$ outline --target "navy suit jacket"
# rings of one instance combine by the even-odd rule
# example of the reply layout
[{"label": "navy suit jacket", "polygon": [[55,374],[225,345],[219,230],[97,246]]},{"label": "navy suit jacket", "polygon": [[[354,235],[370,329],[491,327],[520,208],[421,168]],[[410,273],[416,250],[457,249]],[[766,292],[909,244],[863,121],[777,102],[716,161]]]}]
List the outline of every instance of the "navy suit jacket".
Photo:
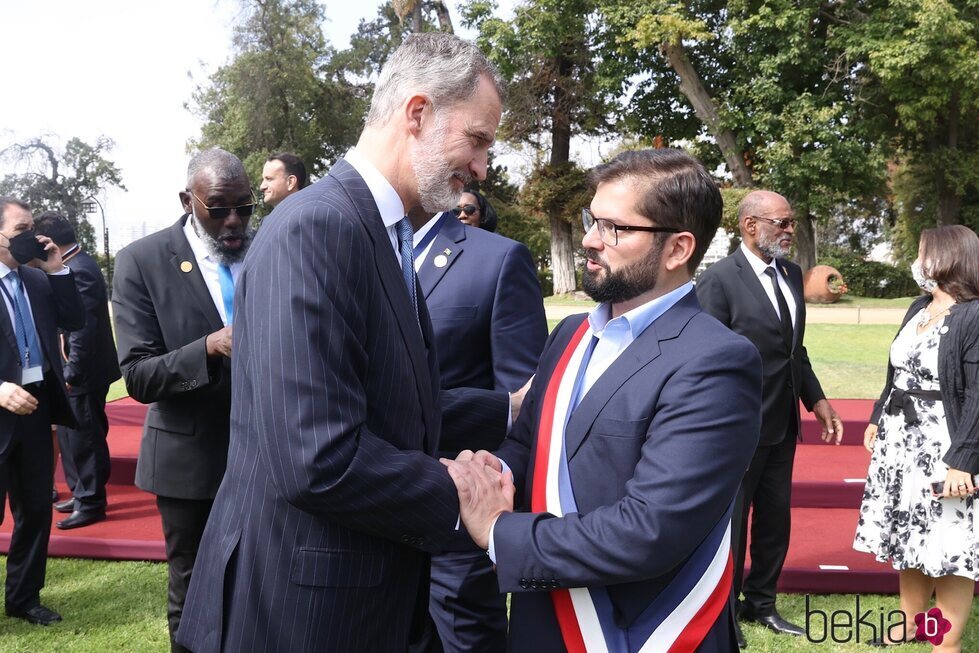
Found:
[{"label": "navy suit jacket", "polygon": [[[679,567],[720,520],[734,500],[758,440],[762,367],[757,352],[746,339],[732,333],[702,311],[692,291],[644,330],[594,384],[571,415],[564,434],[571,483],[579,511],[559,519],[549,513],[505,512],[495,524],[494,542],[500,591],[511,592],[511,640],[513,650],[532,652],[565,650],[547,589],[606,585],[621,628],[630,625],[667,585]],[[570,338],[586,316],[580,315],[565,319],[551,335],[521,416],[497,453],[511,467],[528,509],[537,429],[544,391]],[[735,649],[731,615],[725,610],[698,651],[728,651]]]},{"label": "navy suit jacket", "polygon": [[119,360],[129,394],[138,401],[150,405],[146,415],[136,471],[136,486],[163,497],[203,500],[214,498],[224,473],[227,459],[231,394],[230,362],[225,358],[207,358],[205,337],[224,326],[183,230],[188,216],[184,215],[172,226],[136,241],[117,253],[113,288],[113,315],[116,327]]},{"label": "navy suit jacket", "polygon": [[[45,358],[50,367],[44,378],[49,394],[51,423],[72,427],[77,424],[67,398],[61,352],[58,340],[58,329],[78,329],[85,325],[85,312],[71,272],[66,275],[49,275],[41,270],[21,265],[17,269],[30,302],[32,317]],[[0,380],[21,384],[22,366],[14,328],[4,301],[0,299],[0,355]],[[0,407],[0,451],[4,451],[10,446],[14,431],[16,415]]]},{"label": "navy suit jacket", "polygon": [[[481,388],[512,392],[520,389],[534,372],[547,337],[547,325],[541,290],[529,250],[522,243],[464,224],[450,214],[445,219],[418,271],[418,277],[431,317],[443,388]],[[439,446],[442,455],[454,457],[463,449],[495,449],[503,438],[484,432],[467,432],[454,439],[451,433],[444,433]]]},{"label": "navy suit jacket", "polygon": [[739,247],[734,253],[708,267],[697,280],[696,291],[704,310],[735,332],[749,339],[759,351],[763,364],[763,396],[760,446],[778,444],[787,436],[801,436],[800,419],[798,404],[800,397],[808,410],[825,396],[811,366],[804,343],[806,312],[801,268],[790,261],[777,259],[778,272],[788,283],[796,303],[796,315],[791,348],[782,336],[780,319],[760,280]]},{"label": "navy suit jacket", "polygon": [[[412,627],[427,619],[429,561],[455,530],[459,502],[453,481],[435,457],[440,430],[438,373],[428,312],[422,299],[416,316],[393,248],[369,189],[354,168],[341,159],[324,179],[289,198],[260,230],[246,258],[236,288],[231,439],[227,470],[202,540],[177,640],[197,653],[216,651],[406,651]],[[505,427],[506,394],[474,390],[446,409],[446,422],[459,429]]]}]

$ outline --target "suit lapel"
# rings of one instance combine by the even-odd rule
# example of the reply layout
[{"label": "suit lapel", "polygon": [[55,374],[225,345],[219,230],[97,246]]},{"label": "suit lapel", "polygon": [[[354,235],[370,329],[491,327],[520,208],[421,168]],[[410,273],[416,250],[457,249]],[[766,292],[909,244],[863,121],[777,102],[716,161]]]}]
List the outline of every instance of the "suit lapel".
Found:
[{"label": "suit lapel", "polygon": [[18,266],[18,273],[23,283],[24,288],[29,300],[31,313],[38,343],[49,363],[52,359],[52,355],[56,356],[60,356],[60,352],[49,352],[42,334],[49,332],[46,329],[46,313],[39,310],[45,299],[43,291],[36,286],[35,278],[29,273],[25,274],[24,266]]},{"label": "suit lapel", "polygon": [[654,361],[661,353],[661,342],[675,338],[694,315],[701,310],[694,293],[690,292],[651,324],[628,346],[591,387],[572,414],[565,430],[565,446],[569,463],[577,452],[596,419],[613,395],[639,371]]},{"label": "suit lapel", "polygon": [[[434,416],[434,403],[424,401],[427,396],[433,401],[428,389],[432,387],[431,371],[425,352],[425,344],[419,322],[427,314],[423,311],[416,315],[406,288],[402,272],[383,221],[367,185],[351,165],[341,158],[328,173],[344,188],[367,231],[373,243],[375,254],[374,258],[382,288],[392,307],[406,346],[423,402],[426,438],[426,448],[431,444],[429,440],[430,434],[438,432],[436,424],[430,424],[429,419]],[[371,201],[363,201],[366,196]]]},{"label": "suit lapel", "polygon": [[172,254],[170,262],[182,282],[184,288],[194,300],[193,304],[203,313],[213,331],[220,330],[224,325],[204,280],[196,258],[183,231],[185,220],[189,218],[185,214],[170,230],[170,249]]},{"label": "suit lapel", "polygon": [[14,331],[14,326],[10,320],[10,315],[6,308],[6,302],[3,303],[4,310],[0,312],[0,326],[13,350],[17,355],[19,361],[19,348]]},{"label": "suit lapel", "polygon": [[804,311],[805,306],[801,278],[797,281],[790,273],[790,269],[783,261],[779,260],[777,264],[780,272],[784,277],[786,282],[792,293],[795,300],[796,309],[795,309],[792,350],[794,351],[799,341],[799,336],[802,324],[805,318]]},{"label": "suit lapel", "polygon": [[784,342],[784,338],[781,336],[782,330],[780,318],[771,300],[762,285],[761,281],[750,264],[739,247],[735,252],[735,261],[739,269],[739,275],[742,282],[758,303],[763,306],[762,310],[769,315],[772,327],[778,331],[780,339]]},{"label": "suit lapel", "polygon": [[[452,216],[448,216],[445,220],[439,232],[434,238],[428,255],[418,271],[418,279],[426,299],[463,252],[466,238],[465,226]],[[438,257],[444,257],[444,263],[440,266],[436,264],[436,260],[443,261]]]}]

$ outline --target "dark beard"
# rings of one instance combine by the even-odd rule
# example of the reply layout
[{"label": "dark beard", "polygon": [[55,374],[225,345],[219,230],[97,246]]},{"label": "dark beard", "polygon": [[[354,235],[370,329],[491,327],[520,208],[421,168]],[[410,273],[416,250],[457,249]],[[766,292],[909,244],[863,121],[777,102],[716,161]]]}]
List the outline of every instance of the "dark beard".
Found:
[{"label": "dark beard", "polygon": [[615,304],[628,301],[652,289],[656,285],[662,253],[659,238],[645,259],[612,273],[607,265],[599,259],[597,251],[590,249],[585,250],[586,257],[602,266],[605,272],[604,278],[600,279],[597,272],[592,272],[585,266],[582,282],[584,291],[593,300],[599,303]]}]

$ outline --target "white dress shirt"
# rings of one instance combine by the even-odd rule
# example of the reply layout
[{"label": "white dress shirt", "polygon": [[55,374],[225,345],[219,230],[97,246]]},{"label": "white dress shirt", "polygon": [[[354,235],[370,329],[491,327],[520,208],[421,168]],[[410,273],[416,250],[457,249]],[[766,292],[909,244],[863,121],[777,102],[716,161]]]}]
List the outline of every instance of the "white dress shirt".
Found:
[{"label": "white dress shirt", "polygon": [[775,270],[779,285],[789,310],[793,328],[796,324],[797,305],[794,294],[788,284],[784,273],[777,267],[777,259],[773,259],[770,263],[766,263],[746,247],[742,241],[740,246],[741,250],[757,276],[777,315],[781,318],[775,293],[769,276],[765,273],[766,269],[771,268]]},{"label": "white dress shirt", "polygon": [[402,200],[391,184],[375,166],[355,148],[351,148],[346,154],[344,158],[362,177],[376,204],[390,239],[392,246],[400,266],[401,260],[398,242],[397,223],[407,216]]},{"label": "white dress shirt", "polygon": [[[218,268],[220,261],[207,247],[204,242],[197,234],[192,224],[193,216],[188,216],[183,228],[183,232],[190,245],[206,286],[211,296],[213,302],[225,326],[230,325],[230,316],[227,316],[220,284]],[[241,262],[236,262],[229,265],[233,280],[236,284],[241,267]]]}]

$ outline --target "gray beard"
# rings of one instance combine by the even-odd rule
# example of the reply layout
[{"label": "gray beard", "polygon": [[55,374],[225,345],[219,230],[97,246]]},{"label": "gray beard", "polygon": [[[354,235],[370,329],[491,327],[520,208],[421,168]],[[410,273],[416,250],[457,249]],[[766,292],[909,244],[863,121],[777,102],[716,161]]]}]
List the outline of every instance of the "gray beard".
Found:
[{"label": "gray beard", "polygon": [[230,250],[224,247],[220,240],[214,238],[202,227],[195,213],[192,213],[190,217],[191,224],[194,231],[204,244],[209,254],[213,256],[221,263],[228,265],[240,262],[243,260],[253,238],[255,230],[249,227],[245,229],[242,238],[242,247],[237,250]]}]

